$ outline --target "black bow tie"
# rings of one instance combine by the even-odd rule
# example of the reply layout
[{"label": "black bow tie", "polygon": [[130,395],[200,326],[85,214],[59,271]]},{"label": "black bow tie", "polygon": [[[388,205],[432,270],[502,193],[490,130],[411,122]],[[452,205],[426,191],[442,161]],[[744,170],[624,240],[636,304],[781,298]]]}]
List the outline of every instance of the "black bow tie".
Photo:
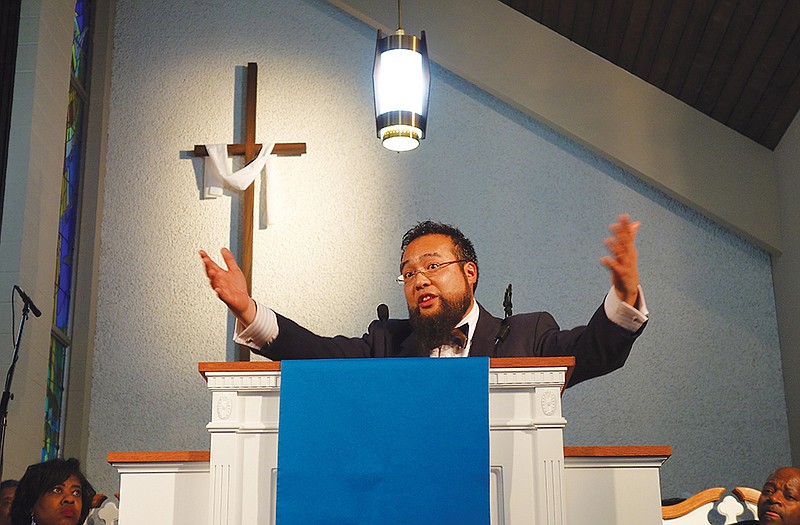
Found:
[{"label": "black bow tie", "polygon": [[468,325],[466,324],[455,328],[451,331],[450,342],[446,344],[459,349],[462,349],[466,347],[468,340]]}]

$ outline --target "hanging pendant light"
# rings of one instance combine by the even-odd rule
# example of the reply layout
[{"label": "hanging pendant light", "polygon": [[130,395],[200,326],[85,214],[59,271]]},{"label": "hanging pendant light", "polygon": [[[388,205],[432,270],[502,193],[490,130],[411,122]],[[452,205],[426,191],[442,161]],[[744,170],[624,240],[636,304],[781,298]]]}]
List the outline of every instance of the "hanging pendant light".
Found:
[{"label": "hanging pendant light", "polygon": [[402,27],[402,2],[398,0],[398,29],[395,34],[384,37],[382,31],[378,30],[373,74],[377,136],[381,139],[383,147],[395,151],[408,151],[416,148],[425,137],[430,79],[429,63],[424,30],[419,38],[412,35],[406,35]]}]

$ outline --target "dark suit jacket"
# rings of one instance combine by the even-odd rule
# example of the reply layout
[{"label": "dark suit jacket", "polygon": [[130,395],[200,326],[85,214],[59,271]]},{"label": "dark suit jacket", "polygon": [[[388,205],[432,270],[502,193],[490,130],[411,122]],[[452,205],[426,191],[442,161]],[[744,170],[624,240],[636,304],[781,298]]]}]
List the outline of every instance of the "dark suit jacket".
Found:
[{"label": "dark suit jacket", "polygon": [[[493,316],[479,305],[480,314],[469,352],[469,356],[510,357],[556,356],[575,356],[576,364],[568,386],[608,373],[619,368],[625,363],[633,343],[644,327],[634,334],[609,321],[601,305],[586,326],[577,327],[571,330],[561,330],[552,315],[546,312],[529,313],[511,316],[506,320],[511,332],[504,341],[495,346],[495,338],[501,327],[501,320]],[[279,336],[271,343],[256,352],[274,360],[292,359],[370,357],[418,357],[416,341],[408,320],[390,319],[385,324],[377,319],[371,323],[366,334],[359,338],[318,336],[289,319],[278,314]]]}]

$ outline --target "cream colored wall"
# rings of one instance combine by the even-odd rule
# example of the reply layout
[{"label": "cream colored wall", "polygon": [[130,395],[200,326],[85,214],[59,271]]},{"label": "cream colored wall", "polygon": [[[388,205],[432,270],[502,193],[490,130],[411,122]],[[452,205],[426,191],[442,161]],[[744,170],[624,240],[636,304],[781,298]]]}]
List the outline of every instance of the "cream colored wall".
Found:
[{"label": "cream colored wall", "polygon": [[796,117],[776,149],[775,158],[779,179],[781,223],[784,242],[783,251],[779,256],[773,257],[773,272],[775,287],[775,293],[781,344],[783,369],[790,437],[793,445],[793,465],[800,465],[800,350],[800,322],[798,322],[798,307],[800,301],[800,208],[797,204],[800,200],[800,120]]},{"label": "cream colored wall", "polygon": [[[403,3],[403,26],[414,35],[425,29],[433,59],[448,69],[671,195],[771,252],[780,252],[781,242],[777,201],[777,180],[773,165],[772,152],[632,75],[495,0],[411,0]],[[379,0],[329,0],[370,25],[393,33],[397,26],[396,3]]]},{"label": "cream colored wall", "polygon": [[[4,380],[11,358],[11,337],[17,333],[11,322],[10,292],[14,284],[19,284],[43,313],[40,318],[31,317],[26,325],[12,388],[14,398],[10,405],[3,477],[20,477],[27,465],[40,460],[43,438],[43,424],[52,309],[59,205],[62,174],[74,3],[70,0],[23,0],[16,70],[0,251],[0,369]],[[16,321],[20,319],[20,302],[17,298]]]}]

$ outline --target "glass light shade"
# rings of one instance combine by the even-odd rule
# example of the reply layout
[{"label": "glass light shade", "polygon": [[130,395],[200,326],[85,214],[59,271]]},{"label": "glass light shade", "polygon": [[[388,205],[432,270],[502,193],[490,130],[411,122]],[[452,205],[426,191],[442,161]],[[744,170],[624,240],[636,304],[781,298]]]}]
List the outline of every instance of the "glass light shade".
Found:
[{"label": "glass light shade", "polygon": [[411,111],[418,114],[422,114],[424,92],[423,87],[422,54],[408,49],[389,49],[380,54],[381,67],[378,71],[376,98],[376,104],[378,115],[391,111]]},{"label": "glass light shade", "polygon": [[425,136],[430,78],[424,30],[421,38],[406,35],[400,30],[395,34],[384,37],[379,29],[373,75],[377,134],[385,148],[395,151],[406,151],[416,148]]}]

